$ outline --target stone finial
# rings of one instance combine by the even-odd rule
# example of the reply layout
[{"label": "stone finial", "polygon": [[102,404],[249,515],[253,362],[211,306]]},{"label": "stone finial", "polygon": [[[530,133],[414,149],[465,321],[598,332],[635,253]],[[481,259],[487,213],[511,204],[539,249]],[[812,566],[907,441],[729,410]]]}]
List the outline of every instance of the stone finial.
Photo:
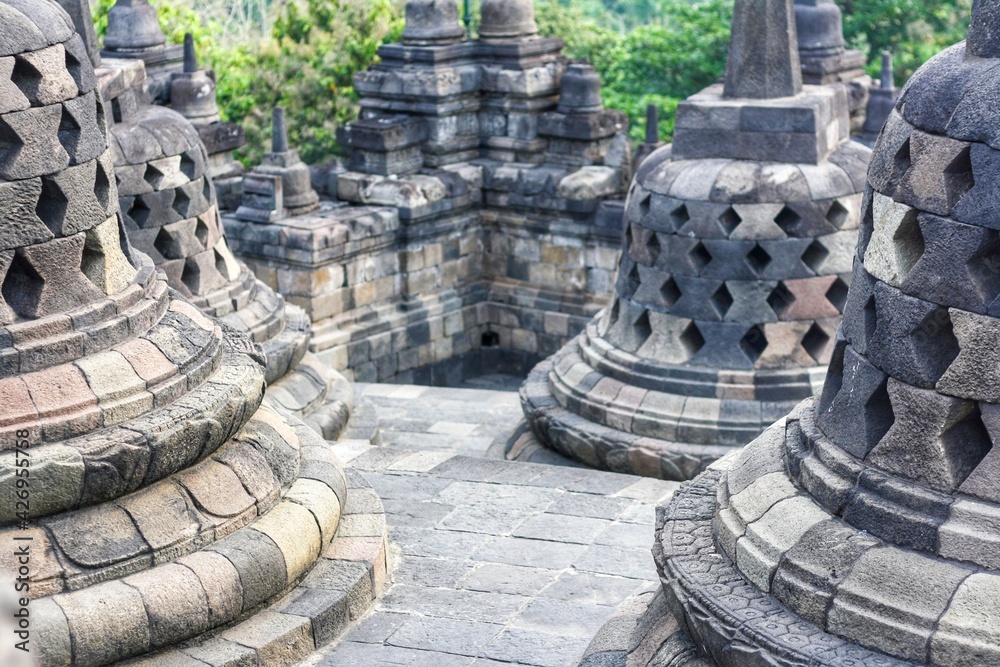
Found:
[{"label": "stone finial", "polygon": [[101,62],[90,5],[88,0],[58,0],[58,2],[71,18],[77,33],[81,36],[92,64],[96,68],[100,66]]},{"label": "stone finial", "polygon": [[149,4],[148,0],[118,0],[108,13],[108,24],[104,47],[108,50],[123,50],[144,49],[164,45],[167,39],[160,26],[156,9]]},{"label": "stone finial", "polygon": [[198,62],[193,40],[193,36],[190,32],[185,34],[184,41],[184,58],[183,73],[193,73],[198,71]]},{"label": "stone finial", "polygon": [[887,51],[882,51],[882,71],[880,85],[870,91],[870,97],[866,109],[866,119],[858,140],[870,147],[874,146],[879,134],[893,110],[896,102],[897,92],[894,82],[892,59],[891,53]]},{"label": "stone finial", "polygon": [[481,9],[481,21],[479,29],[479,38],[489,41],[502,40],[514,40],[533,37],[538,34],[538,29],[535,19],[533,0],[484,0]]},{"label": "stone finial", "polygon": [[729,55],[725,76],[724,97],[731,98],[767,99],[794,96],[801,92],[802,82],[794,12],[792,0],[737,0],[735,4]]},{"label": "stone finial", "polygon": [[802,51],[813,52],[833,53],[844,50],[845,44],[843,29],[842,12],[833,0],[795,0],[794,8],[796,20],[798,48]]},{"label": "stone finial", "polygon": [[285,110],[281,107],[275,107],[273,110],[272,125],[272,153],[283,153],[289,151],[289,145],[285,115]]},{"label": "stone finial", "polygon": [[460,42],[465,36],[465,32],[458,20],[458,8],[455,0],[408,0],[405,7],[406,25],[402,35],[403,44],[417,46],[439,46]]},{"label": "stone finial", "polygon": [[566,114],[575,113],[594,113],[604,109],[601,96],[601,80],[594,67],[588,63],[574,63],[569,65],[561,81],[560,98],[557,112]]},{"label": "stone finial", "polygon": [[1000,0],[975,0],[972,10],[972,16],[968,33],[967,48],[973,55],[985,58],[995,58],[1000,57]]},{"label": "stone finial", "polygon": [[198,127],[219,122],[219,112],[216,100],[216,84],[213,77],[199,67],[192,34],[187,32],[183,47],[183,70],[172,75],[169,90],[169,101],[172,108]]},{"label": "stone finial", "polygon": [[655,144],[659,142],[659,112],[658,107],[654,104],[649,104],[647,108],[646,117],[646,122],[645,143],[650,144]]},{"label": "stone finial", "polygon": [[885,90],[895,90],[895,89],[892,54],[888,51],[883,51],[881,55],[882,59],[880,89]]}]

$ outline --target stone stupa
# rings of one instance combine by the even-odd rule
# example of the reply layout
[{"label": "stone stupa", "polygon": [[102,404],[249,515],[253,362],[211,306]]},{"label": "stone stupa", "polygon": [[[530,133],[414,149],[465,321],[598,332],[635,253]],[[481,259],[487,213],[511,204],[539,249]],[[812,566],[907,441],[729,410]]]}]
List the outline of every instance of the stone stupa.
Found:
[{"label": "stone stupa", "polygon": [[169,43],[160,26],[157,11],[147,0],[117,0],[108,12],[107,29],[102,55],[112,58],[140,60],[144,63],[147,75],[147,86],[151,99],[157,104],[167,104],[170,98],[170,81],[173,74],[183,72],[183,46]]},{"label": "stone stupa", "polygon": [[821,396],[807,400],[740,453],[729,457],[679,491],[661,513],[654,550],[669,607],[711,665],[758,667],[872,665],[888,666],[991,667],[1000,664],[1000,528],[1000,456],[994,444],[1000,429],[1000,380],[998,376],[1000,213],[995,171],[1000,165],[1000,117],[994,96],[1000,71],[1000,1],[977,0],[967,39],[928,61],[908,82],[876,145],[869,173],[857,258],[846,311]]},{"label": "stone stupa", "polygon": [[245,144],[245,132],[241,126],[235,123],[221,120],[216,98],[216,87],[215,73],[199,67],[193,36],[189,32],[185,36],[183,72],[172,74],[170,79],[169,106],[190,121],[198,131],[209,158],[208,174],[215,187],[220,205],[226,208],[234,208],[238,205],[243,167],[233,156],[233,151]]},{"label": "stone stupa", "polygon": [[688,480],[714,460],[750,440],[820,386],[846,300],[869,150],[850,140],[846,91],[842,85],[802,86],[792,1],[765,3],[737,3],[725,84],[713,85],[679,105],[673,143],[647,157],[635,177],[627,205],[623,252],[613,300],[579,337],[533,370],[521,391],[525,413],[538,440],[579,462],[615,471]]},{"label": "stone stupa", "polygon": [[863,130],[857,140],[869,146],[873,147],[881,131],[895,106],[898,93],[894,81],[892,57],[891,52],[883,51],[882,56],[881,78],[878,87],[872,89],[867,108],[866,118]]},{"label": "stone stupa", "polygon": [[803,76],[803,83],[816,85],[843,84],[847,90],[852,134],[859,135],[865,122],[867,105],[872,87],[872,78],[865,72],[866,59],[861,51],[846,48],[842,11],[833,0],[795,0],[795,9],[799,54]]},{"label": "stone stupa", "polygon": [[[0,571],[17,572],[16,545],[30,545],[31,565],[27,570],[32,655],[40,667],[105,665],[170,647],[170,663],[224,660],[266,664],[276,654],[302,657],[326,637],[322,624],[337,617],[343,630],[347,593],[336,594],[302,578],[318,564],[326,573],[337,563],[323,557],[336,535],[349,490],[342,469],[324,441],[306,426],[264,405],[265,357],[251,339],[208,317],[167,285],[150,259],[130,247],[121,215],[103,102],[86,48],[65,11],[49,0],[0,0],[0,67],[17,62],[35,75],[13,79],[9,67],[0,76],[0,415]],[[247,627],[241,624],[280,597],[284,603]],[[206,646],[204,632],[224,631]]]},{"label": "stone stupa", "polygon": [[268,381],[273,383],[294,368],[306,354],[309,337],[309,319],[300,309],[285,303],[284,298],[259,281],[231,253],[222,228],[216,195],[209,173],[209,159],[197,129],[179,113],[171,109],[146,103],[141,60],[123,61],[105,58],[105,69],[99,72],[104,83],[104,96],[113,109],[112,146],[120,203],[130,241],[167,274],[169,284],[209,314],[248,334],[265,349],[268,359]]}]

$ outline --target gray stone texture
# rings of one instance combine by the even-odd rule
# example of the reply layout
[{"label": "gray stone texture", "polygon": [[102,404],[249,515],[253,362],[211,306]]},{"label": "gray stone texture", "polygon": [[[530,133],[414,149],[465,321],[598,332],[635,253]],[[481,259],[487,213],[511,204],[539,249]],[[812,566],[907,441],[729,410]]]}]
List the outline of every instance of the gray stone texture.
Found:
[{"label": "gray stone texture", "polygon": [[[679,105],[673,146],[660,148],[645,160],[632,183],[625,210],[623,249],[611,302],[580,336],[534,370],[521,391],[525,412],[538,439],[562,454],[587,465],[650,476],[687,480],[716,458],[755,437],[773,420],[813,393],[835,348],[837,325],[847,303],[869,151],[848,139],[846,92],[840,83],[801,88],[791,2],[737,4],[730,58],[730,82],[710,87]],[[584,101],[593,83],[585,69],[575,72],[576,97]]]},{"label": "gray stone texture", "polygon": [[[369,542],[339,554],[363,570],[343,588],[358,611],[368,606],[385,579],[384,526],[377,498],[358,519],[347,510],[344,470],[318,434],[263,402],[266,375],[264,351],[238,328],[269,340],[282,334],[283,321],[266,322],[283,303],[273,292],[253,289],[253,277],[232,258],[197,259],[201,253],[225,248],[198,132],[177,113],[144,104],[141,61],[103,60],[108,67],[96,73],[68,15],[55,3],[32,0],[0,1],[0,72],[8,83],[0,87],[0,188],[5,231],[0,234],[0,480],[0,531],[6,543],[0,570],[16,572],[19,565],[13,545],[30,536],[33,556],[24,596],[31,598],[32,641],[41,644],[38,666],[111,664],[162,650],[150,663],[187,665],[247,658],[241,648],[185,644],[211,630],[233,625],[286,592],[347,533]],[[264,665],[301,658],[334,631],[331,617],[315,603],[308,610],[324,623],[313,635],[308,617],[266,611],[226,630]],[[332,376],[312,368],[279,385],[286,403],[330,402],[347,410]],[[235,318],[235,326],[212,319],[182,294],[197,294],[212,281],[190,276],[211,264],[232,285],[210,305]],[[150,257],[133,249],[129,233],[178,281],[173,291]],[[292,325],[304,347],[309,323],[302,314]],[[25,456],[31,456],[30,502],[24,502]],[[295,383],[303,374],[316,380],[307,398]],[[299,360],[288,352],[282,373]],[[327,601],[330,609],[347,608],[340,599]],[[189,656],[172,648],[182,644],[194,652]],[[254,315],[240,319],[238,304]],[[107,132],[112,117],[120,133]],[[140,14],[152,7],[136,2]]]},{"label": "gray stone texture", "polygon": [[989,241],[995,207],[977,179],[990,155],[996,123],[977,87],[995,67],[993,3],[975,3],[968,44],[956,45],[925,64],[905,87],[876,144],[861,216],[860,244],[852,282],[822,394],[801,404],[738,455],[730,456],[685,487],[660,511],[654,553],[670,608],[713,664],[728,665],[737,651],[743,665],[842,664],[992,666],[998,653],[989,603],[981,603],[996,584],[996,496],[989,488],[996,478],[993,438],[997,409],[992,372],[995,316]]}]

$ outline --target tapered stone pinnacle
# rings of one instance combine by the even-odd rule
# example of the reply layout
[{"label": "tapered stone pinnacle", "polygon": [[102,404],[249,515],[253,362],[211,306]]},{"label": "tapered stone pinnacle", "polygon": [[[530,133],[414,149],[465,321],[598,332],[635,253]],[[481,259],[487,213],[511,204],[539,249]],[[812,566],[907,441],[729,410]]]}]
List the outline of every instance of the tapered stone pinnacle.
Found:
[{"label": "tapered stone pinnacle", "polygon": [[649,104],[647,108],[646,119],[646,131],[645,142],[649,144],[654,144],[659,142],[659,126],[658,109],[655,104]]},{"label": "tapered stone pinnacle", "polygon": [[793,0],[737,0],[735,4],[729,55],[725,76],[724,97],[731,98],[769,99],[798,95],[802,88],[802,76],[797,44],[796,26]]},{"label": "tapered stone pinnacle", "polygon": [[82,38],[86,47],[88,55],[94,67],[99,67],[101,63],[100,52],[97,43],[95,29],[90,7],[88,0],[58,0],[58,2],[69,15],[73,21],[76,31]]},{"label": "tapered stone pinnacle", "polygon": [[272,152],[277,153],[288,152],[289,146],[284,108],[280,107],[275,107],[273,111],[272,136]]},{"label": "tapered stone pinnacle", "polygon": [[184,73],[193,73],[198,71],[198,62],[193,40],[193,35],[190,33],[186,33],[184,40]]},{"label": "tapered stone pinnacle", "polygon": [[967,48],[973,55],[985,58],[993,58],[1000,57],[1000,0],[975,0],[973,4],[972,13],[968,35]]},{"label": "tapered stone pinnacle", "polygon": [[884,90],[895,90],[892,55],[890,51],[882,51],[882,62],[880,88]]}]

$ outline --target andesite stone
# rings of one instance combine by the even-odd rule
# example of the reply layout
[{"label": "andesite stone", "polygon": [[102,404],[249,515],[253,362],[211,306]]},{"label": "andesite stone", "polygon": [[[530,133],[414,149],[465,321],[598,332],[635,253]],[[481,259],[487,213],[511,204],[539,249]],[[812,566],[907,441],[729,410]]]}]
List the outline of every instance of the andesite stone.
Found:
[{"label": "andesite stone", "polygon": [[[264,404],[265,372],[264,352],[249,337],[206,315],[168,283],[151,259],[130,244],[118,186],[141,188],[150,196],[147,222],[154,226],[197,225],[198,219],[165,223],[204,203],[202,185],[184,192],[188,181],[201,179],[204,161],[195,130],[173,111],[137,119],[137,91],[124,80],[142,86],[141,62],[105,61],[97,76],[68,13],[49,0],[0,0],[0,51],[22,61],[47,63],[27,85],[22,77],[0,90],[0,125],[21,150],[0,152],[0,281],[0,496],[0,572],[18,571],[17,540],[30,539],[33,556],[21,596],[31,599],[32,654],[40,667],[112,664],[202,639],[204,634],[240,624],[260,606],[285,598],[329,546],[339,526],[347,484],[342,468],[319,436],[291,415]],[[218,226],[202,234],[168,230],[158,246],[168,253],[185,254],[190,242],[217,244]],[[145,138],[128,137],[125,147],[109,130],[105,116],[124,113]],[[27,445],[33,465],[31,502],[17,507],[18,492]],[[131,93],[132,108],[104,98],[101,88]],[[216,572],[228,574],[223,595],[203,562],[214,561]],[[116,162],[146,175],[116,178]],[[238,602],[222,600],[225,594],[242,596]],[[22,43],[24,34],[46,37]],[[42,122],[51,115],[64,121]]]},{"label": "andesite stone", "polygon": [[[654,151],[638,168],[628,197],[622,253],[611,302],[581,335],[533,370],[520,392],[525,413],[537,438],[558,452],[585,464],[621,472],[688,480],[718,458],[759,434],[772,421],[815,391],[834,348],[837,326],[845,307],[869,151],[848,138],[849,122],[845,87],[800,85],[791,0],[737,1],[726,86],[716,84],[682,102],[678,107],[673,144]],[[576,187],[593,191],[598,181],[592,177]]]},{"label": "andesite stone", "polygon": [[[835,667],[845,664],[946,667],[988,667],[1000,659],[997,609],[990,603],[1000,586],[997,526],[999,461],[993,449],[1000,411],[995,384],[998,284],[989,278],[997,270],[991,218],[998,200],[977,184],[994,179],[991,139],[1000,125],[991,94],[980,94],[983,71],[998,67],[1000,55],[989,46],[1000,1],[974,2],[968,43],[954,46],[924,64],[904,87],[876,143],[867,182],[852,284],[821,394],[802,402],[742,451],[730,455],[681,489],[659,513],[654,554],[669,608],[710,665],[733,665],[733,654],[747,658],[739,664],[783,667],[804,664]],[[747,621],[746,609],[759,609],[759,618]]]},{"label": "andesite stone", "polygon": [[404,44],[417,46],[450,44],[462,41],[465,36],[465,31],[458,21],[458,8],[455,0],[409,0],[405,6],[406,25],[401,37]]},{"label": "andesite stone", "polygon": [[481,21],[478,32],[481,39],[493,41],[502,40],[513,40],[532,37],[538,35],[538,28],[535,20],[533,0],[484,0],[481,9]]},{"label": "andesite stone", "polygon": [[852,122],[852,134],[860,134],[866,117],[866,107],[872,82],[865,72],[866,59],[861,51],[846,49],[843,31],[842,11],[833,0],[796,0],[795,7],[799,56],[802,68],[803,82],[807,84],[826,84],[841,83],[846,86]]},{"label": "andesite stone", "polygon": [[881,78],[878,87],[871,89],[871,96],[867,106],[866,120],[861,134],[858,140],[873,148],[881,131],[895,106],[898,93],[894,80],[892,57],[891,52],[883,51],[882,56]]},{"label": "andesite stone", "polygon": [[169,44],[160,26],[157,11],[147,0],[117,0],[108,12],[107,29],[102,55],[111,58],[140,59],[145,63],[148,80],[147,87],[152,100],[157,103],[168,103],[170,95],[169,88],[171,76],[183,70],[183,46]]}]

